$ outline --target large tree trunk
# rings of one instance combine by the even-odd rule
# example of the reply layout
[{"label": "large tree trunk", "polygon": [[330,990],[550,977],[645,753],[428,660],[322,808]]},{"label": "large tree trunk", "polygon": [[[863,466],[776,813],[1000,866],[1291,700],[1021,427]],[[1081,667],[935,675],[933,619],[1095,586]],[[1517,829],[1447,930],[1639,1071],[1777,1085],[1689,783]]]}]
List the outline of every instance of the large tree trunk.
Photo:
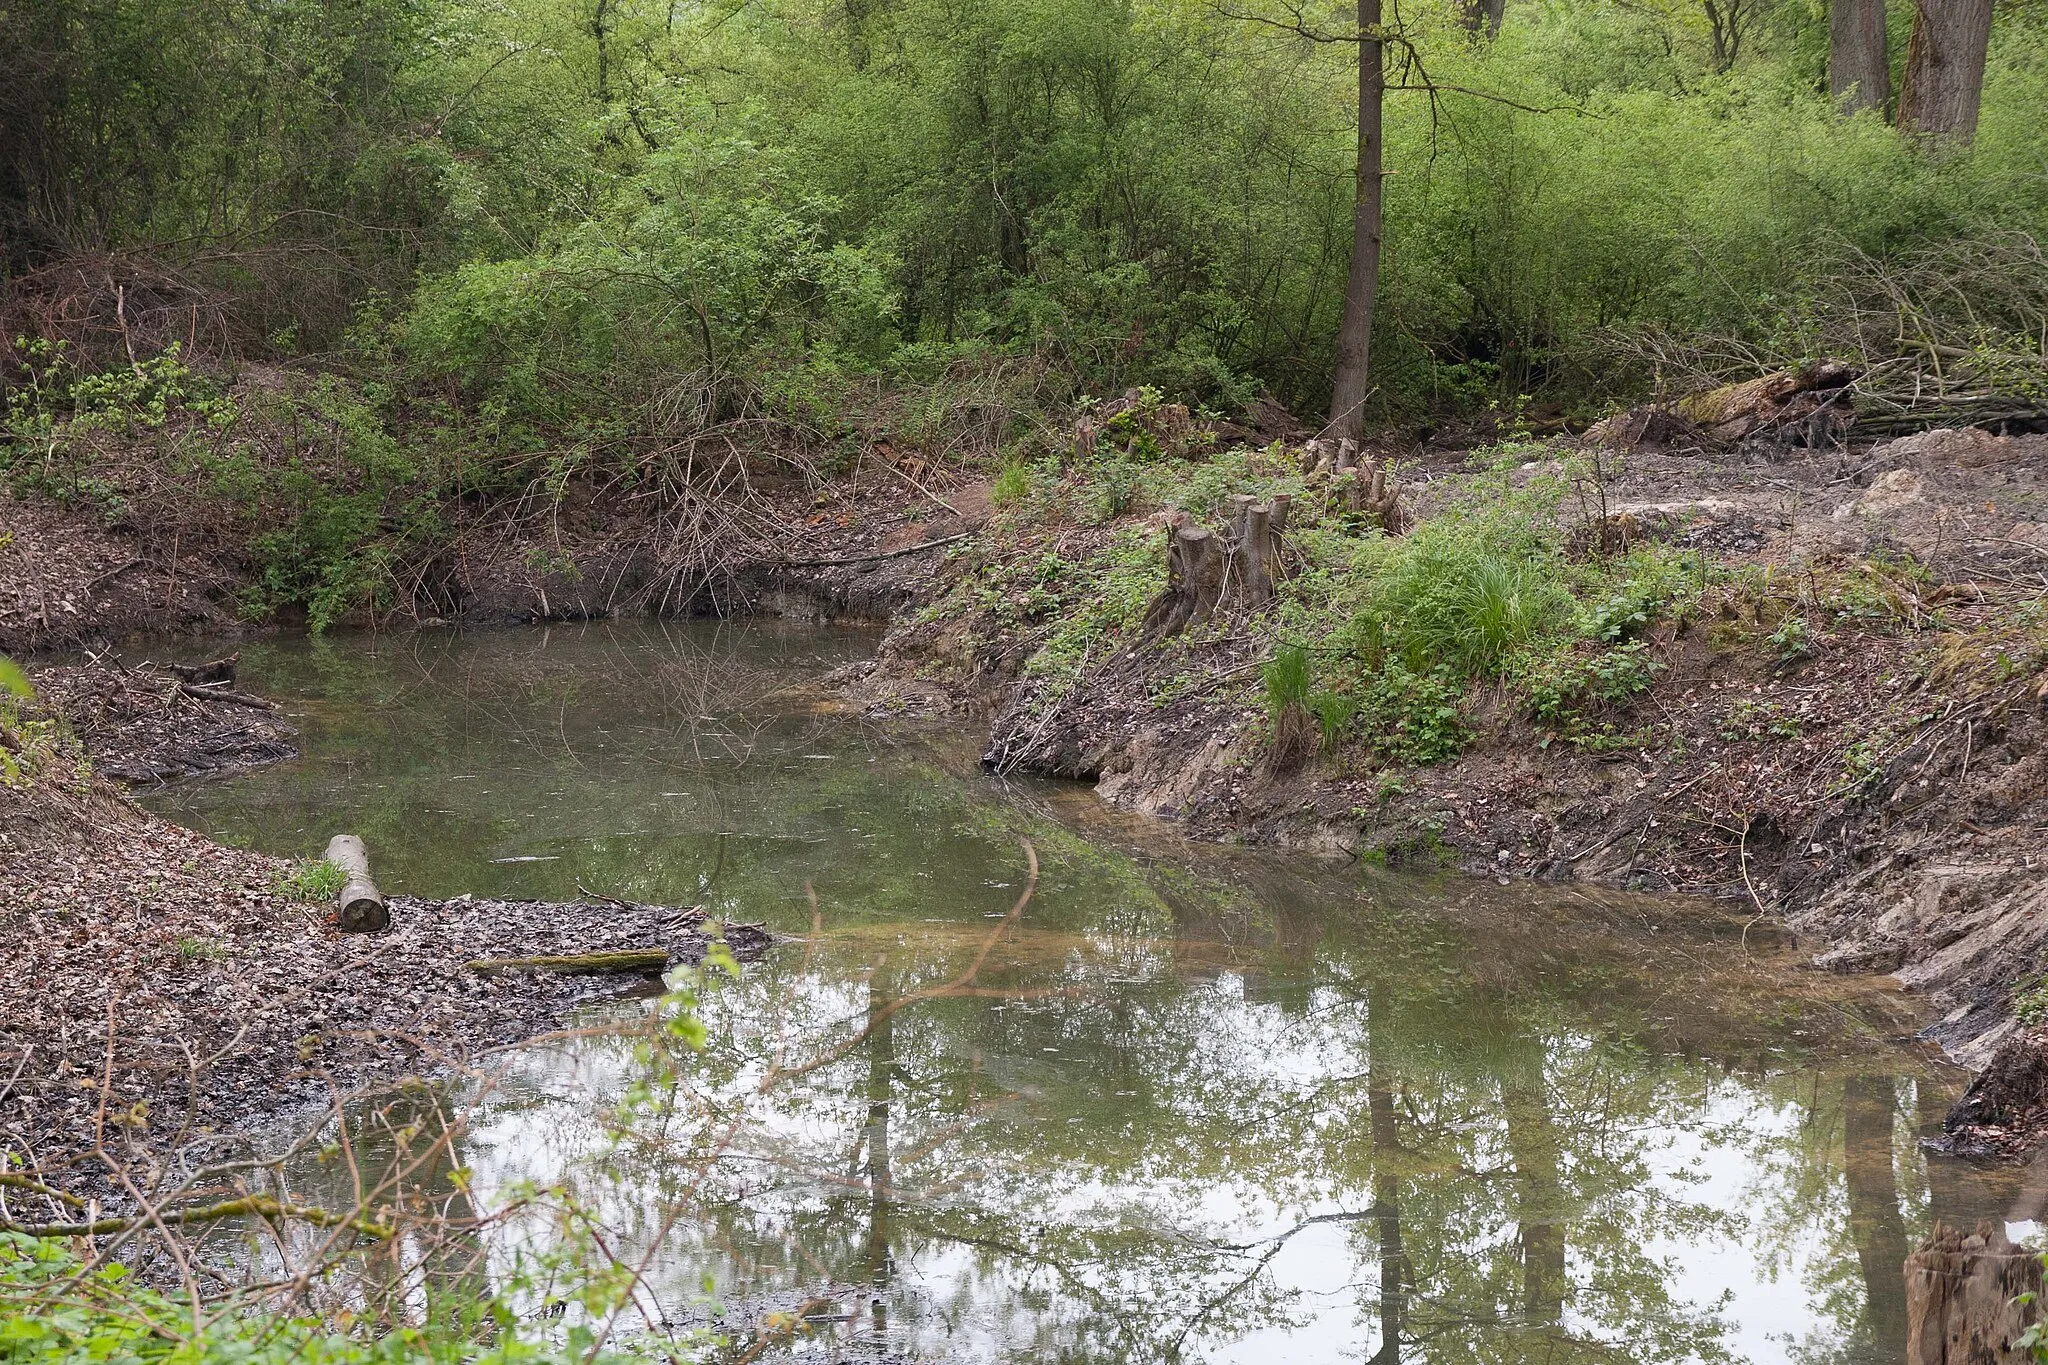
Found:
[{"label": "large tree trunk", "polygon": [[1902,132],[1962,146],[1971,140],[1978,120],[1992,16],[1992,0],[1918,0],[1899,100],[1897,125]]},{"label": "large tree trunk", "polygon": [[[2014,1343],[2039,1316],[2036,1305],[2043,1286],[2039,1254],[2010,1243],[1994,1223],[1981,1223],[1973,1236],[1937,1222],[1930,1236],[1906,1261],[1907,1338],[1906,1365],[2026,1365],[2033,1354]],[[2022,1304],[2021,1296],[2035,1296]]]},{"label": "large tree trunk", "polygon": [[1830,23],[1829,85],[1832,98],[1847,112],[1874,110],[1883,115],[1891,97],[1885,0],[1831,0]]},{"label": "large tree trunk", "polygon": [[1339,336],[1328,434],[1356,439],[1363,435],[1365,403],[1369,394],[1370,347],[1380,269],[1383,188],[1382,183],[1384,69],[1383,42],[1377,37],[1382,17],[1381,0],[1361,0],[1358,8],[1359,40],[1358,134],[1353,246]]},{"label": "large tree trunk", "polygon": [[1489,37],[1498,35],[1504,16],[1505,0],[1460,0],[1460,23],[1467,31]]}]

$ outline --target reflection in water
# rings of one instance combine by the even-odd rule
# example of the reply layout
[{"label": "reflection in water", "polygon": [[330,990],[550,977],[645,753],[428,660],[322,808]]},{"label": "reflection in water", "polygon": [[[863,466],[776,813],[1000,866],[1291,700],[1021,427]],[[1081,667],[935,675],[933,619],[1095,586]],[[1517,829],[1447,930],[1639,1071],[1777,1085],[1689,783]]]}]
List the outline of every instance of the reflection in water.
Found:
[{"label": "reflection in water", "polygon": [[[1910,1030],[1897,1001],[1867,987],[1797,972],[1709,910],[1646,898],[1391,877],[1366,869],[1178,846],[1067,799],[1068,788],[983,778],[957,735],[872,726],[796,686],[867,647],[868,636],[819,630],[623,626],[249,647],[244,672],[304,711],[308,758],[277,769],[159,793],[152,804],[204,828],[284,853],[314,851],[336,827],[360,828],[394,891],[564,897],[581,885],[642,901],[690,902],[808,936],[807,882],[817,887],[822,928],[705,996],[709,1042],[653,1116],[619,1109],[644,1072],[631,1035],[644,1001],[599,1007],[621,1025],[523,1053],[460,1138],[466,1184],[488,1206],[521,1181],[567,1186],[649,1273],[650,1321],[703,1322],[705,1276],[730,1312],[812,1297],[810,1344],[963,1361],[1897,1361],[1904,1333],[1900,1263],[1935,1214],[1966,1224],[2004,1211],[2011,1193],[1918,1148],[1949,1090],[1920,1054],[1885,1042]],[[1045,875],[1021,925],[988,942],[1018,888],[1020,835],[1038,847]],[[970,986],[939,990],[988,950]]]}]

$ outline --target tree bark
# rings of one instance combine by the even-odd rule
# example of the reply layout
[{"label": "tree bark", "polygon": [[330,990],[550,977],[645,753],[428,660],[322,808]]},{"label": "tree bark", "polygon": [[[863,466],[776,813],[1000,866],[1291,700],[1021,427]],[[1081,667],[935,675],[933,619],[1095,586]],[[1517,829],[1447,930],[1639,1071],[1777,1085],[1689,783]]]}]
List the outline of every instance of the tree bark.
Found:
[{"label": "tree bark", "polygon": [[384,898],[371,879],[365,845],[358,836],[343,834],[332,837],[323,858],[343,870],[346,880],[335,902],[335,925],[344,932],[379,932],[389,927],[389,913]]},{"label": "tree bark", "polygon": [[1187,525],[1169,531],[1168,562],[1168,585],[1149,607],[1142,629],[1144,639],[1156,643],[1212,616],[1224,590],[1229,558],[1221,539],[1202,527]]},{"label": "tree bark", "polygon": [[1498,35],[1504,16],[1505,0],[1460,0],[1460,25],[1469,32],[1490,38]]},{"label": "tree bark", "polygon": [[1378,34],[1382,16],[1382,0],[1361,0],[1358,9],[1358,56],[1359,64],[1358,131],[1353,245],[1339,335],[1328,433],[1357,440],[1364,432],[1364,406],[1370,393],[1370,347],[1379,278],[1382,229],[1382,197],[1384,50]]},{"label": "tree bark", "polygon": [[1873,110],[1883,115],[1891,98],[1885,0],[1830,0],[1829,93],[1845,113]]},{"label": "tree bark", "polygon": [[2012,1344],[2038,1316],[2035,1305],[2018,1303],[2020,1295],[2040,1295],[2043,1285],[2040,1258],[2028,1249],[2012,1245],[1993,1223],[1981,1223],[1973,1236],[1937,1222],[1932,1235],[1906,1260],[1907,1365],[2026,1365],[2032,1354]]},{"label": "tree bark", "polygon": [[1897,126],[1902,131],[1931,141],[1966,146],[1975,133],[1981,100],[1992,17],[1992,0],[1918,0],[1898,105]]}]

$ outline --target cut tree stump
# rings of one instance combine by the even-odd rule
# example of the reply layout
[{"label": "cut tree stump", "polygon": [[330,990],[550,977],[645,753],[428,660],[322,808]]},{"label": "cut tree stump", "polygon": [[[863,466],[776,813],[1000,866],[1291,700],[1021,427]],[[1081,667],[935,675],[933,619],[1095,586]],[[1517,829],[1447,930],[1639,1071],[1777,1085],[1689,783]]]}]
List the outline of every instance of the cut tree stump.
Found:
[{"label": "cut tree stump", "polygon": [[347,878],[335,902],[335,926],[344,932],[379,932],[389,928],[389,912],[384,898],[371,879],[366,849],[362,839],[350,833],[333,836],[325,852],[325,860],[341,868]]},{"label": "cut tree stump", "polygon": [[2040,1315],[2038,1303],[2018,1304],[2017,1297],[2042,1293],[2043,1275],[2039,1253],[2010,1243],[1997,1225],[1984,1221],[1973,1235],[1938,1222],[1930,1236],[1904,1263],[1907,1321],[1906,1365],[2028,1365],[2033,1355],[2013,1344]]},{"label": "cut tree stump", "polygon": [[1279,494],[1265,504],[1248,495],[1235,495],[1227,500],[1227,535],[1185,522],[1168,525],[1168,584],[1149,606],[1141,628],[1141,639],[1153,645],[1211,617],[1225,605],[1259,606],[1276,599],[1278,581],[1285,576],[1281,542],[1291,510],[1291,498]]},{"label": "cut tree stump", "polygon": [[1228,552],[1221,538],[1203,527],[1189,524],[1168,528],[1168,585],[1151,603],[1141,628],[1144,640],[1155,643],[1211,618],[1222,598],[1228,576]]}]

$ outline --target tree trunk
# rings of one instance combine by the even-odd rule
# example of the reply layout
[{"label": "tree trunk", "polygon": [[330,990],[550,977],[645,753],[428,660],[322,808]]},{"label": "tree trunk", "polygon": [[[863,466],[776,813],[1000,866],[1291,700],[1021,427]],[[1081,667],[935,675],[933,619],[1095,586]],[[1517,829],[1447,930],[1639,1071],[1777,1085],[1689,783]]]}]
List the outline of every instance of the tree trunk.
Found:
[{"label": "tree trunk", "polygon": [[1285,575],[1281,559],[1281,540],[1291,509],[1291,498],[1278,494],[1267,504],[1246,495],[1233,495],[1228,501],[1225,533],[1221,535],[1191,524],[1168,528],[1168,584],[1148,607],[1141,630],[1143,640],[1155,644],[1211,617],[1225,601],[1256,606],[1275,600],[1277,581]]},{"label": "tree trunk", "polygon": [[1378,33],[1382,14],[1381,0],[1359,0],[1359,67],[1358,132],[1353,245],[1338,342],[1330,420],[1326,431],[1339,437],[1360,438],[1364,428],[1364,407],[1369,395],[1370,347],[1380,269],[1382,195],[1384,52]]},{"label": "tree trunk", "polygon": [[1562,1177],[1562,1144],[1544,1092],[1540,1050],[1528,1062],[1525,1075],[1504,1082],[1502,1099],[1508,1146],[1515,1172],[1516,1200],[1515,1213],[1523,1260],[1523,1313],[1529,1325],[1555,1328],[1562,1324],[1569,1288],[1565,1198]]},{"label": "tree trunk", "polygon": [[1157,642],[1178,633],[1189,625],[1209,620],[1222,597],[1228,570],[1228,554],[1221,538],[1198,526],[1186,525],[1170,531],[1168,554],[1168,585],[1149,607],[1142,629],[1147,642]]},{"label": "tree trunk", "polygon": [[2032,1354],[2012,1344],[2038,1315],[2034,1305],[2015,1302],[2022,1295],[2040,1295],[2043,1283],[2039,1256],[2010,1243],[1993,1223],[1982,1223],[1972,1237],[1938,1222],[1930,1238],[1906,1260],[1907,1365],[2026,1365]]},{"label": "tree trunk", "polygon": [[1872,109],[1883,115],[1891,97],[1885,0],[1831,0],[1829,75],[1830,95],[1846,113]]},{"label": "tree trunk", "polygon": [[1897,126],[1902,132],[1959,146],[1969,143],[1978,120],[1992,17],[1992,0],[1918,0],[1899,100]]},{"label": "tree trunk", "polygon": [[1383,1018],[1386,996],[1379,996],[1368,1003],[1367,1085],[1369,1121],[1373,1158],[1373,1184],[1378,1254],[1380,1344],[1367,1365],[1399,1365],[1406,1312],[1405,1286],[1410,1271],[1404,1249],[1399,1207],[1400,1188],[1397,1174],[1400,1146],[1392,1069],[1384,1055],[1391,1028]]},{"label": "tree trunk", "polygon": [[1897,1101],[1896,1086],[1890,1076],[1849,1076],[1844,1085],[1845,1172],[1850,1226],[1865,1287],[1866,1320],[1884,1359],[1898,1359],[1904,1355],[1907,1334],[1904,1302],[1900,1295],[1900,1277],[1909,1249],[1895,1177],[1893,1143]]},{"label": "tree trunk", "polygon": [[1498,34],[1504,17],[1505,0],[1460,0],[1460,24],[1469,32],[1490,38]]}]

